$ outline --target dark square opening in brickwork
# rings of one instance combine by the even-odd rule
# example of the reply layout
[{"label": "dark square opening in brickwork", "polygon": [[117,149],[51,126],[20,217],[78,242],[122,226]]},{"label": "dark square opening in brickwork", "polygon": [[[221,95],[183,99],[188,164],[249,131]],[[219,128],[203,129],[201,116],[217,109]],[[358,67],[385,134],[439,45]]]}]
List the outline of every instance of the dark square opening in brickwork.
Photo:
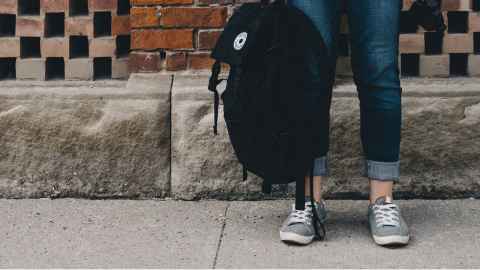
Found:
[{"label": "dark square opening in brickwork", "polygon": [[443,41],[444,34],[440,32],[425,32],[424,36],[425,38],[425,54],[429,55],[440,54],[442,53]]},{"label": "dark square opening in brickwork", "polygon": [[18,0],[18,14],[21,15],[40,15],[40,0]]},{"label": "dark square opening in brickwork", "polygon": [[467,33],[468,31],[468,19],[469,13],[466,11],[452,11],[447,13],[448,19],[448,32],[451,33]]},{"label": "dark square opening in brickwork", "polygon": [[94,35],[95,37],[106,36],[111,36],[111,27],[112,25],[111,12],[95,12],[94,15]]},{"label": "dark square opening in brickwork", "polygon": [[118,0],[117,5],[117,14],[120,15],[126,15],[130,14],[130,0]]},{"label": "dark square opening in brickwork", "polygon": [[348,56],[349,54],[349,41],[348,34],[341,34],[339,35],[338,46],[338,55],[341,56]]},{"label": "dark square opening in brickwork", "polygon": [[65,24],[64,22],[65,18],[65,14],[63,13],[47,13],[45,19],[45,37],[61,37],[65,35]]},{"label": "dark square opening in brickwork", "polygon": [[474,53],[476,54],[480,54],[480,32],[475,32],[473,33],[474,45]]},{"label": "dark square opening in brickwork", "polygon": [[65,77],[65,63],[63,58],[59,58],[56,57],[52,58],[47,58],[46,61],[46,78],[47,80],[64,79]]},{"label": "dark square opening in brickwork", "polygon": [[98,58],[94,58],[94,78],[95,80],[102,79],[111,79],[112,75],[112,59],[107,57],[100,57]]},{"label": "dark square opening in brickwork", "polygon": [[400,33],[416,33],[418,28],[414,21],[410,19],[410,17],[407,11],[402,11],[400,17]]},{"label": "dark square opening in brickwork", "polygon": [[40,50],[41,44],[40,46],[41,41],[40,37],[20,37],[20,57],[23,58],[37,58],[41,57],[41,48]]},{"label": "dark square opening in brickwork", "polygon": [[0,80],[11,79],[15,79],[16,77],[16,58],[0,58]]},{"label": "dark square opening in brickwork", "polygon": [[88,15],[89,13],[88,4],[88,0],[69,0],[69,15],[72,16],[77,16]]},{"label": "dark square opening in brickwork", "polygon": [[129,55],[130,49],[130,35],[120,35],[116,37],[116,54],[117,58],[126,57]]},{"label": "dark square opening in brickwork", "polygon": [[480,0],[472,0],[472,10],[476,11],[480,11]]},{"label": "dark square opening in brickwork", "polygon": [[419,54],[402,54],[401,57],[401,75],[404,76],[418,76],[419,74]]},{"label": "dark square opening in brickwork", "polygon": [[69,54],[70,58],[76,58],[89,57],[89,41],[87,36],[70,36],[69,41]]},{"label": "dark square opening in brickwork", "polygon": [[0,37],[13,36],[15,36],[16,22],[16,16],[11,14],[0,14]]},{"label": "dark square opening in brickwork", "polygon": [[450,54],[450,75],[453,76],[467,76],[468,74],[468,54],[458,53],[454,54]]}]

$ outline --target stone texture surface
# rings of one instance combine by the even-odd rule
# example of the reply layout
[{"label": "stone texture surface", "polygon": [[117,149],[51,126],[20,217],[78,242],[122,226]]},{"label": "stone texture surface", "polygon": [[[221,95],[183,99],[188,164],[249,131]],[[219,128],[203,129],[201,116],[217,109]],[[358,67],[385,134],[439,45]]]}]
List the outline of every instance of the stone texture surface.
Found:
[{"label": "stone texture surface", "polygon": [[[480,196],[480,125],[478,81],[462,84],[461,80],[453,81],[444,80],[435,85],[432,80],[416,80],[404,82],[404,121],[401,159],[403,177],[400,184],[395,187],[399,197],[433,197],[438,198],[476,196]],[[213,117],[212,95],[206,89],[206,77],[187,77],[181,78],[177,76],[173,84],[172,143],[172,193],[175,197],[189,199],[212,196],[237,195],[252,196],[259,188],[259,179],[251,177],[247,183],[241,182],[241,168],[232,152],[220,109],[219,135],[214,137],[212,129]],[[352,83],[339,82],[335,90],[332,112],[331,150],[330,154],[331,176],[324,184],[325,195],[332,198],[353,197],[366,197],[368,188],[368,181],[362,177],[363,161],[359,133],[359,107]]]},{"label": "stone texture surface", "polygon": [[204,197],[221,197],[226,195],[231,196],[252,196],[260,190],[259,179],[251,175],[245,183],[242,179],[242,169],[235,156],[228,138],[226,127],[222,119],[223,111],[220,110],[219,132],[218,136],[213,136],[213,106],[211,93],[206,90],[207,78],[192,76],[175,79],[172,89],[172,175],[171,182],[172,194],[175,198],[188,199],[194,199]]},{"label": "stone texture surface", "polygon": [[[444,198],[457,196],[480,195],[480,114],[476,108],[480,102],[480,96],[476,97],[404,97],[403,102],[403,111],[404,115],[401,150],[401,164],[402,178],[400,184],[396,186],[396,191],[407,197],[415,196]],[[357,98],[335,98],[333,105],[330,160],[331,176],[325,183],[325,190],[327,195],[340,196],[356,193],[360,196],[366,196],[368,189],[368,181],[364,178],[360,177],[362,173],[362,160],[359,136],[359,114]]]},{"label": "stone texture surface", "polygon": [[[219,136],[213,136],[213,96],[206,88],[208,77],[201,75],[176,75],[172,85],[173,75],[147,74],[134,74],[125,87],[125,82],[70,82],[63,86],[55,82],[3,82],[0,89],[0,197],[18,198],[23,197],[159,197],[170,196],[180,199],[217,198],[260,198],[260,179],[251,174],[246,182],[242,181],[241,167],[234,155],[220,109]],[[402,146],[402,180],[396,187],[397,196],[405,198],[415,197],[444,198],[480,196],[480,93],[478,87],[480,79],[411,79],[402,81],[404,100],[404,122]],[[332,134],[330,158],[331,176],[324,184],[325,195],[330,198],[358,198],[367,196],[368,182],[362,176],[362,158],[359,137],[358,103],[354,85],[349,81],[339,80],[334,91],[332,114]],[[286,196],[282,188],[277,187],[275,195]]]},{"label": "stone texture surface", "polygon": [[4,83],[0,89],[0,197],[14,198],[27,197],[122,197],[162,197],[168,195],[170,174],[170,76],[158,76],[153,80],[155,87],[147,87],[139,80],[125,88],[124,83],[93,83],[88,85],[71,82],[71,86],[61,87],[57,84],[42,83],[20,86],[16,83]]}]

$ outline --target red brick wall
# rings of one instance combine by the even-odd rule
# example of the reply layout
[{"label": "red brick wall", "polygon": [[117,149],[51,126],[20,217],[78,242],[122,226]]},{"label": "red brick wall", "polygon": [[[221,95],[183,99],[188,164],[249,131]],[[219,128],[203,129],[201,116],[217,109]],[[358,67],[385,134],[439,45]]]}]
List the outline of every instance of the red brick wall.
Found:
[{"label": "red brick wall", "polygon": [[[249,0],[131,0],[132,51],[130,55],[130,67],[132,72],[157,72],[163,70],[170,71],[208,69],[212,62],[209,58],[209,52],[216,40],[234,7]],[[445,17],[450,24],[449,29],[443,40],[439,39],[434,34],[420,30],[413,32],[406,23],[402,25],[400,65],[403,75],[420,76],[446,76],[463,75],[480,76],[480,13],[473,9],[480,9],[480,0],[443,0],[443,10]],[[343,75],[350,75],[348,35],[347,18],[342,18],[342,41],[338,67],[338,74]],[[404,0],[404,11],[409,8],[413,0]]]},{"label": "red brick wall", "polygon": [[214,1],[210,0],[131,0],[132,5],[131,14],[131,22],[132,28],[131,39],[133,51],[130,56],[130,66],[132,72],[154,72],[162,70],[175,71],[189,69],[201,69],[208,68],[211,63],[208,50],[211,49],[227,20],[233,5],[233,0]]}]

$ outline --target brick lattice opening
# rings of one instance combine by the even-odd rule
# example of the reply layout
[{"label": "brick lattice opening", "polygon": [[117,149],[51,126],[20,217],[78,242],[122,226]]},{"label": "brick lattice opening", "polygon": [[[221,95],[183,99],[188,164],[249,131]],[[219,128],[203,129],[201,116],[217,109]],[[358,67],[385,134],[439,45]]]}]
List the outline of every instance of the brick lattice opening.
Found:
[{"label": "brick lattice opening", "polygon": [[429,55],[440,54],[442,53],[443,41],[443,37],[444,37],[443,33],[435,32],[425,32],[425,54]]},{"label": "brick lattice opening", "polygon": [[112,59],[107,57],[101,57],[99,58],[94,58],[94,78],[95,80],[102,79],[111,79],[112,75]]},{"label": "brick lattice opening", "polygon": [[480,0],[472,0],[472,10],[476,11],[480,11]]},{"label": "brick lattice opening", "polygon": [[2,37],[15,36],[16,22],[16,17],[15,15],[7,14],[0,14],[0,37]]},{"label": "brick lattice opening", "polygon": [[402,54],[401,57],[401,75],[404,76],[418,76],[419,74],[419,54]]},{"label": "brick lattice opening", "polygon": [[69,43],[69,54],[70,58],[76,58],[89,57],[89,44],[88,37],[86,36],[70,36]]},{"label": "brick lattice opening", "polygon": [[47,58],[46,61],[46,79],[49,80],[53,80],[57,79],[62,80],[65,78],[65,66],[64,59],[62,58],[58,58],[54,57],[56,58]]},{"label": "brick lattice opening", "polygon": [[63,37],[65,34],[65,24],[64,22],[65,18],[65,14],[63,13],[48,13],[46,14],[45,23],[45,37]]},{"label": "brick lattice opening", "polygon": [[126,57],[128,57],[128,55],[130,51],[130,35],[120,35],[116,37],[116,54],[117,58]]},{"label": "brick lattice opening", "polygon": [[11,79],[15,79],[16,77],[16,59],[14,58],[0,58],[0,80]]},{"label": "brick lattice opening", "polygon": [[341,56],[348,56],[349,54],[349,41],[348,34],[341,34],[339,35],[338,46],[338,55]]},{"label": "brick lattice opening", "polygon": [[402,11],[400,15],[400,33],[416,33],[418,28],[413,21],[414,20],[409,19],[408,12],[406,11]]},{"label": "brick lattice opening", "polygon": [[474,32],[473,39],[474,37],[474,53],[476,54],[480,54],[480,32]]},{"label": "brick lattice opening", "polygon": [[[40,15],[40,0],[18,0],[18,14],[21,15]],[[0,0],[2,1],[4,0]]]},{"label": "brick lattice opening", "polygon": [[455,11],[453,12],[449,12],[447,13],[448,19],[448,33],[467,33],[468,31],[468,16],[469,16],[468,12],[459,11]]},{"label": "brick lattice opening", "polygon": [[89,14],[88,1],[89,0],[69,0],[69,15],[72,16],[78,16],[87,15]]},{"label": "brick lattice opening", "polygon": [[468,75],[468,54],[462,54],[458,53],[460,54],[450,54],[450,75],[453,76],[464,76]]},{"label": "brick lattice opening", "polygon": [[40,37],[21,37],[20,40],[20,57],[23,58],[40,58],[41,56],[41,51],[40,46],[41,48],[40,41],[41,43]]},{"label": "brick lattice opening", "polygon": [[95,12],[94,15],[94,35],[95,37],[106,36],[111,36],[111,27],[112,25],[111,12]]},{"label": "brick lattice opening", "polygon": [[130,9],[131,5],[130,4],[130,0],[118,0],[117,5],[117,15],[126,15],[130,14]]}]

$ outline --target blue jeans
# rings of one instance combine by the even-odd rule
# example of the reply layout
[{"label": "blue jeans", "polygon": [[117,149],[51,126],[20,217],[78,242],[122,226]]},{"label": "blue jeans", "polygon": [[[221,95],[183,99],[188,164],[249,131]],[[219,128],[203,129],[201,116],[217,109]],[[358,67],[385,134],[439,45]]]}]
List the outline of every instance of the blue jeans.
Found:
[{"label": "blue jeans", "polygon": [[[399,76],[398,59],[399,18],[403,0],[346,0],[346,7],[341,7],[342,0],[289,0],[289,4],[301,9],[313,22],[321,34],[329,51],[330,64],[335,65],[337,54],[337,44],[339,33],[340,17],[342,9],[346,10],[349,24],[349,34],[351,46],[351,58],[355,81],[360,101],[361,139],[365,157],[365,174],[371,179],[390,181],[398,181],[400,172],[399,159],[401,123],[401,91]],[[312,54],[311,61],[311,86],[322,95],[325,95],[325,104],[318,104],[324,108],[324,114],[319,116],[322,128],[321,156],[315,160],[314,175],[328,175],[327,158],[329,139],[329,116],[332,87],[320,86],[322,80],[334,80],[317,71],[318,66],[326,63],[324,59],[316,59]]]}]

